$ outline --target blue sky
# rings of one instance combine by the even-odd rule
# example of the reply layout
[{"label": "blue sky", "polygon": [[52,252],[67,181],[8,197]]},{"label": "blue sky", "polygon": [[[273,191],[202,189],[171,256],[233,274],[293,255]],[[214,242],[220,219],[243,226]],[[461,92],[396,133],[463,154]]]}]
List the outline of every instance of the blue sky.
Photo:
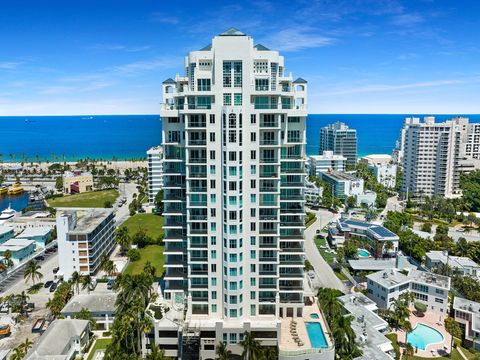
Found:
[{"label": "blue sky", "polygon": [[123,114],[154,114],[159,112],[162,80],[182,72],[183,57],[189,50],[198,49],[208,44],[213,36],[233,26],[254,37],[255,42],[280,51],[285,57],[287,71],[309,80],[309,113],[436,113],[465,114],[480,113],[480,1],[451,0],[289,0],[224,1],[98,0],[41,0],[16,0],[0,2],[0,115]]}]

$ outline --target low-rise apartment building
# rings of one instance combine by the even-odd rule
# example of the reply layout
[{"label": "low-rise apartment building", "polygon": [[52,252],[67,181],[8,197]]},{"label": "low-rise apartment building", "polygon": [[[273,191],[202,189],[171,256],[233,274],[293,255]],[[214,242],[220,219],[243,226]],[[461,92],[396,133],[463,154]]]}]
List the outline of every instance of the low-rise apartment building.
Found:
[{"label": "low-rise apartment building", "polygon": [[4,225],[0,225],[0,244],[1,244],[12,238],[14,235],[14,230],[12,227]]},{"label": "low-rise apartment building", "polygon": [[465,338],[465,342],[476,350],[480,352],[480,303],[472,301],[459,297],[455,296],[453,304],[454,316],[455,321],[459,324],[463,331]]},{"label": "low-rise apartment building", "polygon": [[18,264],[30,256],[35,252],[36,246],[35,241],[23,239],[18,239],[14,238],[7,241],[0,245],[0,256],[3,257],[6,251],[10,251],[11,255],[11,259],[14,264]]},{"label": "low-rise apartment building", "polygon": [[390,163],[377,163],[370,166],[371,167],[378,182],[388,188],[394,188],[396,184],[397,165]]},{"label": "low-rise apartment building", "polygon": [[73,210],[65,211],[57,215],[57,230],[59,261],[59,275],[63,275],[65,280],[69,280],[73,272],[77,272],[82,275],[94,275],[99,269],[101,258],[105,254],[109,254],[115,247],[114,235],[115,223],[115,216],[113,211],[108,209],[87,209],[83,210]]},{"label": "low-rise apartment building", "polygon": [[448,295],[450,288],[450,278],[445,276],[439,275],[433,273],[420,271],[415,269],[405,270],[392,269],[390,270],[384,270],[376,272],[367,276],[367,289],[368,297],[377,303],[378,307],[385,309],[389,308],[392,302],[403,293],[408,292],[412,292],[415,296],[416,300],[427,305],[427,310],[441,314],[447,315],[448,311]]},{"label": "low-rise apartment building", "polygon": [[308,157],[309,162],[310,166],[310,175],[320,176],[321,173],[331,171],[338,171],[342,172],[346,170],[345,169],[347,158],[342,155],[336,155],[331,151],[324,151],[322,155],[312,155]]},{"label": "low-rise apartment building", "polygon": [[89,320],[67,319],[57,319],[52,323],[34,346],[29,350],[24,360],[50,360],[54,359],[63,360],[72,360],[82,356],[84,351],[89,341]]},{"label": "low-rise apartment building", "polygon": [[[344,241],[349,239],[353,236],[351,235],[360,237],[367,242],[370,253],[380,257],[384,252],[395,253],[398,249],[399,241],[399,237],[394,233],[382,226],[362,221],[349,219],[340,219],[336,221],[335,225],[331,226],[328,231],[328,239],[332,245],[336,246],[343,245]],[[391,248],[386,248],[386,243],[391,244]]]},{"label": "low-rise apartment building", "polygon": [[378,309],[377,304],[361,293],[353,293],[338,297],[342,303],[345,310],[346,316],[351,315],[354,319],[351,324],[352,328],[356,335],[356,342],[364,354],[354,360],[394,360],[394,349],[392,343],[385,335],[389,330],[387,322],[375,313]]},{"label": "low-rise apartment building", "polygon": [[85,294],[78,294],[73,297],[61,311],[61,315],[66,318],[74,318],[83,309],[88,309],[95,321],[95,331],[109,331],[114,319],[116,297],[116,293],[111,291],[107,292],[102,292],[94,291],[96,292]]},{"label": "low-rise apartment building", "polygon": [[72,171],[68,171],[63,174],[63,192],[66,194],[73,194],[87,192],[93,190],[93,176],[90,172]]},{"label": "low-rise apartment building", "polygon": [[354,196],[363,194],[364,190],[364,180],[356,177],[353,175],[348,173],[335,171],[331,171],[327,172],[321,172],[321,178],[332,186],[334,196],[340,199],[344,199],[350,196]]},{"label": "low-rise apartment building", "polygon": [[27,228],[21,233],[16,236],[17,239],[24,239],[31,240],[35,241],[37,249],[40,248],[44,248],[47,243],[50,239],[52,231],[52,229],[48,227],[38,227],[34,228]]},{"label": "low-rise apartment building", "polygon": [[480,265],[474,261],[467,257],[454,256],[450,255],[445,251],[431,251],[426,253],[426,266],[429,270],[433,270],[439,267],[444,266],[448,266],[451,270],[452,274],[464,275],[468,275],[474,277],[480,277]]}]

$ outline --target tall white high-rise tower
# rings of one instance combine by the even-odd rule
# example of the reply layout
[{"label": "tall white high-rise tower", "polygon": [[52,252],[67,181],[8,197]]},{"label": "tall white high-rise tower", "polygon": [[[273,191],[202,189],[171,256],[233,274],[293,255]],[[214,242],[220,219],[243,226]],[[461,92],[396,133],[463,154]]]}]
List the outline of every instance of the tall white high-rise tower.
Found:
[{"label": "tall white high-rise tower", "polygon": [[[200,50],[190,52],[185,59],[185,74],[163,82],[164,103],[161,109],[163,127],[164,217],[166,269],[163,296],[174,304],[186,303],[185,327],[214,335],[215,343],[224,340],[235,346],[245,330],[255,331],[258,338],[276,341],[276,333],[282,317],[302,316],[304,301],[304,239],[305,121],[307,113],[307,82],[300,78],[296,80],[285,73],[284,56],[261,45],[254,45],[252,38],[235,29],[231,29],[213,38],[212,44]],[[205,356],[215,358],[214,352]]]}]

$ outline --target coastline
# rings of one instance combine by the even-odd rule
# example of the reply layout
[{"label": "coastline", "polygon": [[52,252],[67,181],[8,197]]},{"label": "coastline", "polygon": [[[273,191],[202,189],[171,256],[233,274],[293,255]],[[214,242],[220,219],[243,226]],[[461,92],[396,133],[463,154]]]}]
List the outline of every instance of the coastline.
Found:
[{"label": "coastline", "polygon": [[[31,169],[42,170],[47,171],[49,166],[53,164],[59,164],[70,165],[73,169],[78,164],[80,160],[78,161],[45,161],[7,162],[0,163],[0,169],[8,170],[27,169]],[[98,167],[102,167],[106,169],[111,169],[123,171],[127,169],[131,169],[146,168],[148,164],[146,159],[144,160],[118,160],[114,161],[104,160],[93,160],[88,159],[90,164],[94,164]],[[86,158],[81,160],[87,160]]]}]

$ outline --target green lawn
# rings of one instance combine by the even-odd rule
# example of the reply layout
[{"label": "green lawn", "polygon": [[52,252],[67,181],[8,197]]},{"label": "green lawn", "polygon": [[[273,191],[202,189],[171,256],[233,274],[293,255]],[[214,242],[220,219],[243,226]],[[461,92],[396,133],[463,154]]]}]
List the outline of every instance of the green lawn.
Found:
[{"label": "green lawn", "polygon": [[150,245],[138,250],[140,251],[140,260],[134,262],[130,262],[126,269],[125,268],[124,274],[136,275],[142,273],[145,264],[148,260],[156,269],[156,274],[159,278],[161,276],[164,270],[165,257],[163,256],[164,247],[159,245]]},{"label": "green lawn", "polygon": [[112,339],[110,338],[103,338],[101,339],[97,339],[93,345],[87,360],[92,360],[94,355],[97,350],[101,350],[106,349],[107,346],[111,343]]},{"label": "green lawn", "polygon": [[305,213],[307,214],[305,218],[305,222],[306,228],[307,228],[316,221],[316,217],[314,213],[309,212]]},{"label": "green lawn", "polygon": [[142,229],[146,230],[146,235],[156,240],[161,234],[163,238],[163,229],[164,217],[152,214],[137,214],[124,222],[123,226],[127,227],[130,235],[133,236],[137,232]]},{"label": "green lawn", "polygon": [[98,191],[89,192],[73,195],[68,195],[61,197],[47,200],[50,207],[64,207],[93,208],[103,208],[106,201],[109,201],[113,204],[116,200],[118,198],[119,194],[117,190],[104,190]]},{"label": "green lawn", "polygon": [[326,240],[318,237],[315,238],[315,243],[321,255],[325,260],[328,264],[332,264],[335,257],[335,255],[330,253],[326,252],[327,249],[321,249],[320,246],[322,246],[326,245]]}]

